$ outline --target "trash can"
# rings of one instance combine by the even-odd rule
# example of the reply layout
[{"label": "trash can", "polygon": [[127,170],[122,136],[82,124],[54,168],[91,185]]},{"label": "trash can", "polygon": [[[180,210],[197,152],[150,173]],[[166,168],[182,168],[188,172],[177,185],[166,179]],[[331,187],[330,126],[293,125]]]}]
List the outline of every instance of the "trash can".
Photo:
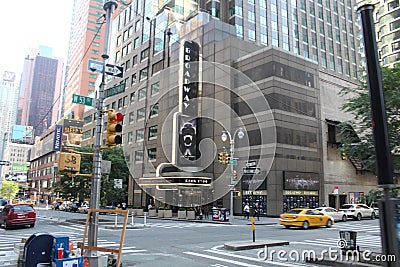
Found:
[{"label": "trash can", "polygon": [[220,221],[229,221],[229,210],[226,208],[220,208]]},{"label": "trash can", "polygon": [[357,232],[355,231],[339,231],[340,240],[338,241],[338,245],[341,249],[343,253],[344,252],[350,250],[357,250],[357,246],[356,242]]},{"label": "trash can", "polygon": [[219,208],[212,208],[212,220],[215,221],[219,221],[220,219],[219,212]]}]

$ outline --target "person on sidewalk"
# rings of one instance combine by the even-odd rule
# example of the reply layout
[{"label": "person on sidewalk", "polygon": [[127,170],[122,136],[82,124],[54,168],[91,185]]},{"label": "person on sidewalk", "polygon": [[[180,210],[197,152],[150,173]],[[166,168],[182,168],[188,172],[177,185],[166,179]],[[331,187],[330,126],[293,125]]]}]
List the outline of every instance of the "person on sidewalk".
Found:
[{"label": "person on sidewalk", "polygon": [[256,202],[254,208],[254,212],[253,217],[257,217],[258,222],[259,220],[259,204],[260,203]]},{"label": "person on sidewalk", "polygon": [[207,205],[205,205],[203,209],[204,218],[207,219],[209,219],[209,206]]},{"label": "person on sidewalk", "polygon": [[249,203],[246,203],[243,209],[245,219],[249,219],[250,211]]}]

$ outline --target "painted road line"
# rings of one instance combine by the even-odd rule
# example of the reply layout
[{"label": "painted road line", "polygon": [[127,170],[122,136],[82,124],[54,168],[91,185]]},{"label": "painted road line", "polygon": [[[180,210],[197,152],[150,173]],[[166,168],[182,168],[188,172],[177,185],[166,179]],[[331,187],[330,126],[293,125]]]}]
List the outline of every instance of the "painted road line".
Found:
[{"label": "painted road line", "polygon": [[[206,255],[194,252],[189,252],[189,251],[187,252],[182,252],[185,254],[194,256],[201,257],[213,260],[225,262],[233,264],[235,264],[235,266],[255,267],[261,267],[260,265],[256,265],[239,262],[235,260],[231,260],[223,258],[213,256],[209,255]],[[291,265],[286,265],[289,266],[293,266]]]}]

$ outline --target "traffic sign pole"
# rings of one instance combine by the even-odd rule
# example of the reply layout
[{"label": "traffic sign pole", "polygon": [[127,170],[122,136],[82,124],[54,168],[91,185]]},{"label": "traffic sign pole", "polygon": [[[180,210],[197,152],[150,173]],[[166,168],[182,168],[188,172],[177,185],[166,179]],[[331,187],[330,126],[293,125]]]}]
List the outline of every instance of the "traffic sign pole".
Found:
[{"label": "traffic sign pole", "polygon": [[[96,116],[97,114],[94,142],[93,165],[93,169],[92,184],[90,202],[91,207],[95,209],[99,209],[100,195],[101,162],[102,161],[101,146],[101,142],[103,111],[104,92],[105,82],[105,68],[103,67],[102,74],[102,78],[97,101],[97,109]],[[111,30],[112,14],[118,5],[116,0],[106,0],[103,7],[106,12],[106,27],[104,37],[104,44],[102,58],[104,67],[106,63],[106,60],[110,57],[108,56],[109,46],[109,38]],[[92,212],[89,223],[88,236],[88,245],[97,248],[99,214],[96,212]],[[88,250],[87,254],[89,261],[89,265],[94,266],[98,264],[97,251],[92,251]]]}]

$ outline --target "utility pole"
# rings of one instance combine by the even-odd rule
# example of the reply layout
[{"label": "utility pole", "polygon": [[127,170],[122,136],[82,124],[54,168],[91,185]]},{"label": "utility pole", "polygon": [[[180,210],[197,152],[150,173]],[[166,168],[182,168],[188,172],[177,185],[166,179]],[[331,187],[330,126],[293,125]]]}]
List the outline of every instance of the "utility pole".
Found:
[{"label": "utility pole", "polygon": [[[103,61],[102,78],[101,84],[98,92],[96,118],[96,124],[94,140],[93,167],[93,171],[90,202],[91,208],[97,209],[99,208],[100,196],[101,166],[102,156],[101,151],[102,129],[103,107],[104,95],[106,62],[109,57],[108,53],[109,49],[109,39],[112,23],[112,14],[117,6],[117,1],[111,0],[105,0],[103,7],[106,12],[106,25],[102,58]],[[97,247],[98,231],[98,213],[92,211],[89,223],[88,236],[88,246]],[[92,251],[88,250],[89,265],[92,266],[96,266],[97,262],[97,251]]]}]

